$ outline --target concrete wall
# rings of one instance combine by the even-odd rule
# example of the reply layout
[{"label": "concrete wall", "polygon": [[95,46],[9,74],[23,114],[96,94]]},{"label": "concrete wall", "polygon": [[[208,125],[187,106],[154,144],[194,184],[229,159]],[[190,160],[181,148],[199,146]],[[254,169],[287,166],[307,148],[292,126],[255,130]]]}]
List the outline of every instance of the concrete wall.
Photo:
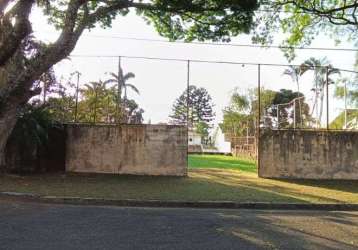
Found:
[{"label": "concrete wall", "polygon": [[68,125],[67,130],[66,153],[66,171],[73,172],[98,173],[128,174],[145,175],[158,175],[181,176],[187,175],[187,132],[186,127],[182,126],[158,125],[99,125],[95,126],[87,125]]},{"label": "concrete wall", "polygon": [[328,131],[274,130],[267,130],[262,132],[259,145],[260,157],[259,176],[269,178],[284,178],[307,179],[343,179],[358,180],[358,132],[344,131]]}]

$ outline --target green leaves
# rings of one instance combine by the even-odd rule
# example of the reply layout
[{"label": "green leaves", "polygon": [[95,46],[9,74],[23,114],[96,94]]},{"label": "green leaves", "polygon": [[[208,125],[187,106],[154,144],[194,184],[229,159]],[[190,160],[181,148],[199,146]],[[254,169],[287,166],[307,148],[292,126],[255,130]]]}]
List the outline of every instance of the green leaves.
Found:
[{"label": "green leaves", "polygon": [[172,119],[172,123],[177,124],[185,124],[188,122],[190,126],[196,126],[198,123],[203,122],[207,124],[210,128],[210,122],[214,120],[215,115],[213,111],[213,105],[211,97],[205,88],[199,88],[193,85],[189,86],[189,98],[187,98],[188,94],[186,89],[179,98],[175,100],[172,109],[172,113],[169,117]]},{"label": "green leaves", "polygon": [[154,25],[160,35],[167,37],[171,40],[181,40],[190,41],[197,40],[202,41],[207,40],[228,42],[232,36],[236,36],[241,33],[249,33],[251,28],[254,26],[253,19],[254,12],[258,7],[257,1],[212,1],[153,1],[157,9],[144,10],[143,15],[146,20]]},{"label": "green leaves", "polygon": [[260,23],[259,28],[255,32],[253,39],[254,42],[263,43],[268,43],[272,42],[272,37],[281,30],[286,37],[282,43],[283,50],[287,58],[291,61],[295,58],[294,47],[302,47],[310,45],[318,34],[324,34],[334,38],[338,42],[344,39],[358,43],[358,21],[356,12],[358,7],[358,3],[353,0],[314,0],[310,1],[296,0],[280,0],[278,1],[269,1],[261,7],[266,11],[259,13],[257,19]]},{"label": "green leaves", "polygon": [[29,146],[33,148],[40,146],[44,146],[47,142],[49,129],[55,127],[59,128],[62,126],[60,124],[53,120],[53,117],[50,112],[47,106],[34,103],[35,104],[27,104],[22,110],[19,114],[19,117],[15,127],[12,133],[12,137],[16,140]]},{"label": "green leaves", "polygon": [[[97,23],[103,28],[111,27],[113,21],[118,14],[124,16],[129,13],[130,9],[135,9],[137,14],[142,16],[146,20],[148,24],[153,24],[159,34],[173,40],[184,40],[189,41],[196,40],[230,41],[230,37],[235,36],[241,33],[249,33],[251,29],[254,25],[253,20],[254,11],[259,7],[258,0],[252,0],[239,1],[229,0],[178,0],[174,1],[162,0],[158,0],[134,2],[128,0],[112,1],[96,1],[92,0],[82,4],[78,10],[76,24],[85,20],[87,28],[92,28]],[[69,1],[59,0],[54,0],[50,1],[38,1],[38,5],[43,9],[49,20],[56,28],[60,29],[64,28],[65,19],[69,12]],[[93,19],[83,20],[85,11],[88,11],[89,15],[94,17]]]}]

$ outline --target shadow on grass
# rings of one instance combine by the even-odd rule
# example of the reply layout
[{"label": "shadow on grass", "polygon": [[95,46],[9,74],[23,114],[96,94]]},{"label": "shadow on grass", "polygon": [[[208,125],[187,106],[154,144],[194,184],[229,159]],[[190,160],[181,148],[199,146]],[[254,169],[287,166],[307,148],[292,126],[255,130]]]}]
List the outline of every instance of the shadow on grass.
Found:
[{"label": "shadow on grass", "polygon": [[333,190],[337,190],[345,192],[349,192],[358,194],[358,180],[307,180],[287,179],[271,179],[274,180],[280,180],[278,181],[289,183],[301,185],[316,187],[324,188]]},{"label": "shadow on grass", "polygon": [[0,178],[0,191],[8,191],[26,193],[33,193],[43,195],[75,197],[85,197],[115,199],[158,200],[201,201],[225,201],[248,202],[268,202],[291,203],[307,203],[304,200],[275,193],[258,188],[240,185],[236,185],[202,177],[183,178],[171,177],[131,176],[95,175],[74,175],[58,175],[28,176],[18,179],[4,177]]},{"label": "shadow on grass", "polygon": [[337,186],[329,185],[330,189],[323,185],[308,185],[304,182],[292,182],[258,178],[256,173],[224,169],[209,169],[200,168],[189,170],[189,178],[184,177],[142,176],[134,176],[102,174],[54,174],[16,177],[6,176],[0,177],[0,191],[6,191],[56,196],[104,198],[111,199],[163,200],[198,201],[221,201],[254,202],[295,203],[358,203],[358,194],[350,189],[350,184],[341,184]]},{"label": "shadow on grass", "polygon": [[[333,189],[328,189],[324,187],[319,187],[306,185],[304,183],[295,183],[280,181],[281,180],[264,179],[258,178],[255,174],[249,173],[241,173],[237,171],[217,169],[196,169],[191,171],[199,178],[206,178],[222,184],[234,186],[241,186],[255,189],[298,199],[313,203],[358,203],[358,194],[345,186],[347,183],[337,183],[335,184],[341,188]],[[340,191],[342,190],[350,190],[348,191]]]}]

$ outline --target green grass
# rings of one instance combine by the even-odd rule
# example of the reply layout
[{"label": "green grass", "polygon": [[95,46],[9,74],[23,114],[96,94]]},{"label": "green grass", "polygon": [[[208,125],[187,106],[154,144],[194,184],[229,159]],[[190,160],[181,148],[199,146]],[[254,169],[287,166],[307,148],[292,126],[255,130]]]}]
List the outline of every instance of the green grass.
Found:
[{"label": "green grass", "polygon": [[0,191],[28,193],[53,196],[116,199],[155,200],[204,201],[220,201],[253,202],[294,203],[358,203],[358,181],[283,181],[258,178],[256,173],[225,169],[201,169],[189,169],[189,177],[163,177],[104,175],[92,175],[56,174],[25,176],[0,176]]},{"label": "green grass", "polygon": [[210,168],[227,169],[238,170],[247,172],[256,173],[257,171],[255,161],[247,159],[236,158],[232,156],[218,155],[188,155],[188,164],[190,169],[205,168]]}]

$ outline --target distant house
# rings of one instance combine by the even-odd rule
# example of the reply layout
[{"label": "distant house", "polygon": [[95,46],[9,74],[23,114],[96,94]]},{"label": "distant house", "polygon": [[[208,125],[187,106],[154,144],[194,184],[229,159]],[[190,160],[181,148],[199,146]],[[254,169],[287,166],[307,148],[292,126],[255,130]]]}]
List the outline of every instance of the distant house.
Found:
[{"label": "distant house", "polygon": [[217,153],[222,154],[227,154],[231,153],[231,143],[227,141],[225,141],[225,137],[220,127],[218,126],[210,136],[208,141],[203,142],[201,134],[197,133],[194,129],[189,129],[188,134],[188,152],[191,153],[209,153],[213,154]]},{"label": "distant house", "polygon": [[202,145],[201,140],[201,135],[198,133],[193,129],[189,129],[188,134],[188,145]]},{"label": "distant house", "polygon": [[222,153],[227,154],[231,153],[231,142],[229,142],[225,140],[225,136],[220,127],[219,125],[214,131],[213,138],[213,145],[217,151],[218,153]]},{"label": "distant house", "polygon": [[202,139],[200,134],[196,132],[193,128],[190,128],[188,131],[188,153],[201,153],[203,152]]}]

